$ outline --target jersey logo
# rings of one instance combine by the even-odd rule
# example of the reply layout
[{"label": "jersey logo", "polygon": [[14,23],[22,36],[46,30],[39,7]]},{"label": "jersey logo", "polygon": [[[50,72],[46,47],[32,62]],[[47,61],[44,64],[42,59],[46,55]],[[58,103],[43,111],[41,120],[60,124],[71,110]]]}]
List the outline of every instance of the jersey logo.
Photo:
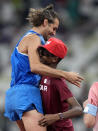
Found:
[{"label": "jersey logo", "polygon": [[50,84],[50,80],[48,79],[44,79],[44,84],[50,85],[48,84]]},{"label": "jersey logo", "polygon": [[52,41],[47,41],[45,45],[52,43],[50,42]]},{"label": "jersey logo", "polygon": [[47,91],[48,87],[45,85],[41,85],[40,83],[40,90],[48,92]]},{"label": "jersey logo", "polygon": [[44,79],[44,83],[47,83],[47,79]]}]

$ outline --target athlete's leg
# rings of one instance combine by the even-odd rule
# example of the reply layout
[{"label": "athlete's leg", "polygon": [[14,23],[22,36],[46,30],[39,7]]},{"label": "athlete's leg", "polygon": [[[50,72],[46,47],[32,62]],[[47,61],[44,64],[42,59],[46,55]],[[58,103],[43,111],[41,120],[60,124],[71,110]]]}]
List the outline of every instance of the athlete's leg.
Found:
[{"label": "athlete's leg", "polygon": [[38,122],[41,118],[42,114],[40,113],[35,110],[32,110],[24,113],[22,118],[26,131],[46,131],[46,127],[41,127],[39,124],[38,126]]},{"label": "athlete's leg", "polygon": [[21,131],[26,131],[22,120],[17,120],[16,122],[20,130]]}]

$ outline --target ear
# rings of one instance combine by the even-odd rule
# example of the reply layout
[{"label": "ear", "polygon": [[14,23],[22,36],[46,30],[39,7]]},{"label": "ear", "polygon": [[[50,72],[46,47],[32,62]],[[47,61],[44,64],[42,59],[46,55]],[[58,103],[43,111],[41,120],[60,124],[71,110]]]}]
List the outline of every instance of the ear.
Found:
[{"label": "ear", "polygon": [[43,26],[47,26],[48,24],[48,19],[44,19]]},{"label": "ear", "polygon": [[58,57],[53,57],[52,61],[53,63],[57,63],[58,61]]}]

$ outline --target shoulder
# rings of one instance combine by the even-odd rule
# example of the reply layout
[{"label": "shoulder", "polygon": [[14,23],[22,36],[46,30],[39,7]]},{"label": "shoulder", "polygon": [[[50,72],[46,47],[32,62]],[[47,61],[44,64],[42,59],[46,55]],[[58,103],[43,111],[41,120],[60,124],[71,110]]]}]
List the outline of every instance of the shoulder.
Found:
[{"label": "shoulder", "polygon": [[98,82],[94,82],[91,87],[90,89],[90,93],[92,90],[94,92],[98,91]]},{"label": "shoulder", "polygon": [[66,85],[66,80],[61,78],[52,78],[51,80],[53,85],[54,85],[59,88],[64,88],[62,87],[67,88],[68,88],[67,83]]},{"label": "shoulder", "polygon": [[90,103],[98,106],[98,82],[94,82],[96,83],[93,83],[91,87],[89,92],[88,99]]},{"label": "shoulder", "polygon": [[35,41],[37,41],[35,40],[40,41],[40,37],[38,35],[34,34],[30,34],[27,36],[23,38],[26,40]]},{"label": "shoulder", "polygon": [[55,79],[52,79],[52,84],[57,91],[58,91],[61,101],[64,101],[69,98],[73,97],[73,95],[69,88],[68,87],[66,83],[66,80],[65,80],[61,78],[62,79],[57,78],[53,78]]},{"label": "shoulder", "polygon": [[67,85],[66,80],[63,78],[54,78],[54,81],[61,83],[65,85]]},{"label": "shoulder", "polygon": [[98,82],[94,82],[93,85],[93,87],[94,85],[96,89],[98,86]]},{"label": "shoulder", "polygon": [[23,37],[23,40],[22,38],[21,43],[25,43],[27,46],[32,45],[34,45],[31,43],[36,43],[40,44],[41,42],[40,37],[35,34],[30,34],[28,35]]}]

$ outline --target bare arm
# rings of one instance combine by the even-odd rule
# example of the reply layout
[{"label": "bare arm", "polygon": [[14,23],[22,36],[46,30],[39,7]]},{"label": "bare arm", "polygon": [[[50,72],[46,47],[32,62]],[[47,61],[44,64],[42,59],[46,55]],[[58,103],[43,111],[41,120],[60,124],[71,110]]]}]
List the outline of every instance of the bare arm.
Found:
[{"label": "bare arm", "polygon": [[95,124],[96,120],[96,117],[90,114],[84,114],[83,118],[84,124],[85,124],[87,128],[93,128]]},{"label": "bare arm", "polygon": [[[62,113],[63,119],[65,119],[75,117],[82,114],[82,109],[78,102],[77,101],[73,96],[71,99],[70,97],[67,101],[71,106],[72,108],[71,109],[67,111]],[[44,126],[46,126],[52,124],[57,121],[60,120],[59,114],[58,113],[56,114],[47,114],[44,116],[42,118],[39,122],[39,125]]]},{"label": "bare arm", "polygon": [[71,107],[71,109],[66,112],[63,113],[64,115],[65,120],[67,118],[72,118],[82,114],[82,108],[78,102],[74,97],[70,97],[72,98],[67,99],[67,101]]},{"label": "bare arm", "polygon": [[32,72],[37,74],[50,76],[54,77],[59,78],[63,77],[64,78],[71,83],[79,87],[80,87],[80,84],[83,79],[83,78],[76,73],[72,72],[67,72],[60,70],[54,69],[45,65],[40,62],[39,55],[37,53],[37,49],[39,45],[40,47],[40,38],[38,36],[34,35],[30,35],[28,36],[23,40],[25,41],[23,41],[26,46],[27,52],[29,59],[31,71]]},{"label": "bare arm", "polygon": [[[87,128],[93,128],[95,124],[96,120],[96,117],[90,114],[86,113],[85,115],[84,113],[83,119],[84,123]],[[88,103],[88,99],[84,101],[83,104],[83,108],[85,108]]]},{"label": "bare arm", "polygon": [[31,70],[32,72],[37,74],[50,76],[55,77],[59,77],[57,78],[61,77],[64,77],[64,75],[63,71],[54,69],[41,63],[40,60],[39,55],[37,53],[37,49],[39,45],[40,47],[40,41],[39,37],[35,35],[34,39],[31,39],[29,44],[28,45],[28,53],[30,64]]}]

